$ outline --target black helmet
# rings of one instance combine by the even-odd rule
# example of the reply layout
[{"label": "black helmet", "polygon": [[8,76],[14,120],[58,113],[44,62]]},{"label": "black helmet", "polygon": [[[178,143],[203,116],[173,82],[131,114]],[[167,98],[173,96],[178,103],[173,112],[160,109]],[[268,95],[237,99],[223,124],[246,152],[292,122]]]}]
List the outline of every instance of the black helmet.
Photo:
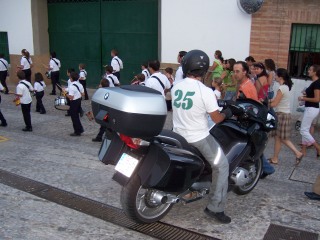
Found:
[{"label": "black helmet", "polygon": [[184,76],[184,77],[191,73],[193,75],[196,77],[201,77],[205,75],[208,70],[209,66],[209,59],[208,55],[204,52],[200,50],[190,50],[184,57],[181,64]]}]

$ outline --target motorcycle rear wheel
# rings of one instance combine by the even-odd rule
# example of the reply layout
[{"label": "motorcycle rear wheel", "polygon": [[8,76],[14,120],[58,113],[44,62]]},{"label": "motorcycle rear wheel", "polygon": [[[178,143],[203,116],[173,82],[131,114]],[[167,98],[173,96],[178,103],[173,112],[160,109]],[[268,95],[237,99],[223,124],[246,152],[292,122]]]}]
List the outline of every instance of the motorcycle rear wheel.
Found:
[{"label": "motorcycle rear wheel", "polygon": [[151,194],[149,194],[152,189],[147,189],[142,187],[140,181],[141,183],[139,176],[134,175],[127,185],[122,188],[121,195],[121,204],[123,209],[125,213],[128,217],[136,222],[141,223],[152,223],[157,221],[163,218],[171,209],[173,204],[165,203],[156,204],[149,201]]},{"label": "motorcycle rear wheel", "polygon": [[233,190],[236,194],[240,195],[244,195],[247,194],[252,191],[258,182],[260,178],[260,176],[262,172],[263,162],[261,158],[259,158],[259,160],[254,164],[255,163],[249,164],[245,164],[242,166],[240,167],[246,168],[249,172],[249,176],[251,179],[252,180],[248,183],[242,186],[235,186]]}]

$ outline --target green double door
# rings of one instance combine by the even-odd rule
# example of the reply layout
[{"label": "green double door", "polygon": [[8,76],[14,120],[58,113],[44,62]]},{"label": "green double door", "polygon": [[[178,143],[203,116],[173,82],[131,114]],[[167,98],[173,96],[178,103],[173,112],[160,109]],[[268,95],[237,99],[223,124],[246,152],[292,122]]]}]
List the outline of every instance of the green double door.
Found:
[{"label": "green double door", "polygon": [[80,1],[74,0],[48,0],[48,13],[49,31],[50,51],[55,51],[62,64],[62,70],[61,78],[67,80],[66,72],[68,68],[74,68],[78,72],[78,65],[82,63],[86,64],[86,69],[88,73],[87,85],[91,87],[97,87],[105,71],[103,65],[110,65],[111,60],[110,51],[116,48],[119,52],[119,57],[124,61],[124,68],[121,72],[121,84],[128,84],[132,79],[134,75],[141,72],[141,63],[154,59],[158,59],[158,0],[84,0]]}]

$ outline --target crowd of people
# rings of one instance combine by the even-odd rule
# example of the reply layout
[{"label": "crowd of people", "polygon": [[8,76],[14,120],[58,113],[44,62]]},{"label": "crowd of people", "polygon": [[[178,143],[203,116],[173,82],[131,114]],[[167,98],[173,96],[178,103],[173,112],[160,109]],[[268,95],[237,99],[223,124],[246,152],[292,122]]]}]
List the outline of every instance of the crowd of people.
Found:
[{"label": "crowd of people", "polygon": [[[256,62],[253,56],[249,56],[243,61],[238,61],[233,58],[224,59],[220,50],[215,50],[213,64],[209,66],[209,57],[203,52],[198,50],[188,51],[180,51],[177,56],[178,67],[174,76],[174,70],[168,66],[162,74],[160,67],[160,63],[157,59],[141,65],[141,73],[136,75],[132,83],[155,89],[161,93],[166,100],[168,111],[173,111],[173,130],[181,135],[192,145],[199,149],[211,165],[216,177],[213,179],[214,193],[205,211],[210,216],[223,223],[231,223],[231,218],[224,214],[224,207],[228,185],[228,162],[224,154],[221,154],[219,164],[215,163],[216,149],[212,146],[219,145],[209,133],[210,126],[208,118],[214,123],[218,123],[230,116],[231,112],[221,111],[217,104],[217,99],[234,100],[241,98],[249,98],[266,105],[270,110],[276,112],[278,128],[269,135],[275,138],[273,157],[267,158],[263,153],[261,157],[263,161],[263,170],[262,179],[276,171],[271,164],[279,164],[279,156],[282,144],[286,145],[293,153],[295,158],[295,166],[299,165],[306,153],[308,147],[313,146],[316,151],[315,157],[320,157],[320,146],[316,141],[310,131],[312,123],[319,113],[320,91],[320,65],[312,65],[308,72],[312,83],[298,99],[305,102],[305,110],[301,125],[301,148],[300,152],[290,139],[291,133],[290,94],[293,84],[287,70],[283,68],[276,68],[275,62],[268,57],[262,62]],[[85,69],[85,64],[79,64],[79,73],[72,69],[68,69],[68,87],[62,88],[59,81],[61,64],[53,51],[47,69],[50,73],[52,84],[52,90],[51,95],[56,95],[56,87],[60,88],[68,100],[70,108],[66,116],[71,116],[74,131],[70,136],[80,136],[84,131],[79,117],[84,114],[81,105],[81,99],[88,100],[89,98],[86,88],[87,73]],[[42,114],[46,113],[42,100],[44,93],[45,84],[41,73],[36,73],[34,87],[31,83],[31,70],[33,63],[27,50],[23,49],[21,61],[17,68],[17,75],[19,82],[14,93],[20,102],[24,120],[26,125],[23,131],[32,131],[30,108],[32,100],[30,92],[35,92],[37,102],[36,111]],[[105,67],[105,74],[100,81],[100,87],[116,87],[120,85],[120,72],[123,67],[123,61],[118,57],[118,53],[114,48],[111,52],[112,57],[111,64]],[[8,70],[8,63],[0,53],[0,72],[1,88],[5,93],[9,93],[5,80]],[[189,97],[193,97],[192,104],[197,104],[197,109],[193,111],[190,101],[186,104],[179,102],[186,92]],[[97,135],[92,141],[101,142],[107,129],[101,126]],[[1,126],[7,126],[7,122],[0,111]],[[199,119],[203,122],[199,125]]]},{"label": "crowd of people", "polygon": [[[34,82],[33,86],[31,81],[32,75],[32,69],[34,65],[29,53],[26,49],[22,49],[21,54],[20,64],[16,65],[16,76],[19,81],[16,87],[15,91],[10,91],[6,83],[6,79],[9,74],[9,66],[8,61],[4,58],[4,54],[0,53],[0,90],[5,94],[14,94],[15,98],[14,102],[21,107],[23,118],[25,123],[25,127],[22,130],[26,132],[32,132],[31,111],[32,96],[35,96],[36,100],[36,112],[42,114],[46,114],[46,110],[43,103],[44,91],[46,87],[45,81],[42,73],[38,72],[34,73]],[[67,70],[68,81],[67,82],[67,87],[62,87],[60,83],[60,75],[61,63],[54,51],[50,53],[50,59],[48,64],[42,64],[46,71],[45,75],[51,79],[52,89],[50,95],[57,95],[57,89],[60,90],[67,103],[70,107],[66,115],[71,117],[74,130],[69,136],[81,136],[84,130],[80,120],[84,113],[81,106],[81,99],[89,100],[89,98],[86,87],[87,71],[86,73],[85,64],[81,63],[78,65],[79,71],[75,71],[72,67]],[[123,67],[123,62],[118,56],[118,51],[114,49],[110,51],[112,59],[110,65],[105,66],[106,72],[101,83],[108,80],[108,86],[120,86],[120,71]],[[0,126],[6,127],[8,123],[0,110]]]}]

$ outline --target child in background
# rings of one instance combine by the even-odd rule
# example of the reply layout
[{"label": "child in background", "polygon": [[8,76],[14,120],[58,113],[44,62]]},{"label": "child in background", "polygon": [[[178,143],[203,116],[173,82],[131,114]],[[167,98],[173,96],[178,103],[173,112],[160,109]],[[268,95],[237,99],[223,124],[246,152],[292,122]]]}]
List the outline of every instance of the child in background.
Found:
[{"label": "child in background", "polygon": [[214,93],[217,99],[217,100],[222,99],[224,99],[225,92],[224,91],[223,82],[221,78],[215,78],[212,83],[212,87],[214,87],[215,88]]},{"label": "child in background", "polygon": [[120,84],[119,80],[118,80],[117,76],[112,73],[113,71],[113,67],[111,66],[106,66],[105,69],[106,71],[106,75],[105,73],[104,78],[106,78],[109,82],[109,86],[112,87],[119,86]]},{"label": "child in background", "polygon": [[73,123],[74,133],[71,133],[70,136],[81,136],[81,135],[84,131],[83,127],[80,121],[79,114],[81,106],[81,98],[83,90],[79,86],[83,87],[82,86],[78,81],[79,77],[79,74],[75,72],[70,73],[71,80],[71,84],[69,88],[68,89],[68,94],[66,94],[66,97],[69,98],[70,102],[70,112],[72,123]]},{"label": "child in background", "polygon": [[167,110],[170,111],[172,110],[172,105],[171,88],[172,88],[174,79],[173,74],[173,69],[171,67],[167,67],[164,74],[168,79],[171,85],[170,89],[166,90],[165,91],[165,97],[167,106]]},{"label": "child in background", "polygon": [[[212,87],[215,88],[214,93],[216,97],[217,100],[222,99],[223,99],[225,94],[223,84],[223,82],[221,78],[214,78],[212,82]],[[208,124],[210,128],[214,126],[215,124],[212,120],[209,114],[208,116]],[[220,112],[222,109],[222,107],[220,107],[219,110]]]},{"label": "child in background", "polygon": [[79,81],[82,85],[84,89],[85,96],[84,100],[88,100],[89,98],[88,99],[88,94],[86,88],[86,81],[87,73],[85,69],[85,64],[81,63],[80,65],[79,63],[79,71],[80,69],[79,77]]},{"label": "child in background", "polygon": [[[100,124],[100,128],[98,133],[96,137],[91,140],[94,142],[102,142],[102,138],[104,133],[110,133],[105,131],[107,131],[106,127],[105,127],[101,125]],[[100,81],[99,89],[100,88],[109,87],[110,84],[108,79],[104,78]]]},{"label": "child in background", "polygon": [[[75,72],[75,69],[73,68],[69,68],[68,70],[67,68],[67,73],[68,79],[67,84],[67,88],[63,88],[63,92],[66,93],[68,93],[68,90],[71,84],[71,79],[70,74],[73,72]],[[70,111],[69,109],[65,115],[66,116],[72,116],[70,115]],[[67,106],[68,104],[70,107],[70,102],[69,98],[66,98],[67,102]]]},{"label": "child in background", "polygon": [[145,76],[145,80],[149,78],[150,76],[150,74],[148,70],[148,64],[147,63],[143,63],[141,66],[142,72],[141,73]]},{"label": "child in background", "polygon": [[42,99],[44,95],[44,89],[46,86],[45,82],[44,81],[43,76],[40,72],[36,72],[38,73],[35,73],[35,78],[34,89],[37,102],[36,103],[36,112],[40,112],[40,114],[45,114],[46,112],[46,111],[43,104]]},{"label": "child in background", "polygon": [[30,82],[26,80],[26,76],[25,74],[22,70],[18,70],[20,71],[17,71],[17,76],[19,80],[19,82],[16,88],[16,94],[15,92],[16,97],[20,99],[22,113],[23,117],[26,127],[21,130],[23,131],[32,132],[31,116],[30,111],[31,107],[32,99],[30,92],[33,92],[34,90]]},{"label": "child in background", "polygon": [[132,83],[130,84],[133,85],[140,85],[145,86],[145,81],[144,83],[145,79],[145,75],[143,74],[137,74],[134,79]]}]

